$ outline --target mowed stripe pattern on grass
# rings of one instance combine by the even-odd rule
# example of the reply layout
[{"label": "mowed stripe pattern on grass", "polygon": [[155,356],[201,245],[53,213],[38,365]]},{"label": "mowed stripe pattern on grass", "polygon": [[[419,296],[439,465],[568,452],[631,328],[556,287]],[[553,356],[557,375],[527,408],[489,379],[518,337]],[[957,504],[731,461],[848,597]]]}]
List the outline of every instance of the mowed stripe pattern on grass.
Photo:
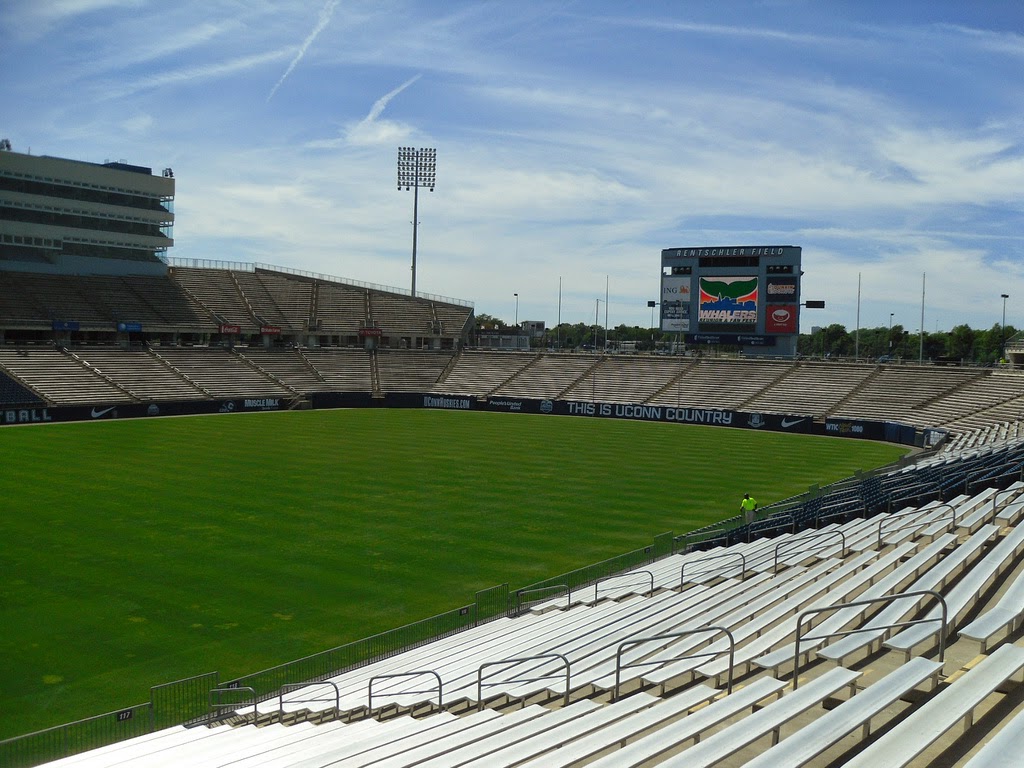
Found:
[{"label": "mowed stripe pattern on grass", "polygon": [[505,582],[521,586],[644,546],[665,530],[680,533],[735,513],[741,493],[750,490],[763,504],[895,459],[903,449],[883,444],[725,429],[612,420],[416,410],[365,409],[83,423],[2,430],[6,470],[0,476],[4,513],[0,518],[0,621],[0,684],[5,702],[0,738],[146,701],[150,686],[217,669],[225,677],[245,674],[439,613],[470,602],[475,591]]}]

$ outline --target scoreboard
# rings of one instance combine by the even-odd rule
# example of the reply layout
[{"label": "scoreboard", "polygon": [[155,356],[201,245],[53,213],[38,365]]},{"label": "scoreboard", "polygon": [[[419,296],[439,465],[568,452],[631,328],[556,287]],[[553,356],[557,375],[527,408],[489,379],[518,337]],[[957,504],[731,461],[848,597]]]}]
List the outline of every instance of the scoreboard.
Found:
[{"label": "scoreboard", "polygon": [[661,330],[681,335],[689,345],[739,345],[750,353],[789,356],[796,355],[799,328],[801,248],[796,246],[711,246],[662,249],[661,262]]}]

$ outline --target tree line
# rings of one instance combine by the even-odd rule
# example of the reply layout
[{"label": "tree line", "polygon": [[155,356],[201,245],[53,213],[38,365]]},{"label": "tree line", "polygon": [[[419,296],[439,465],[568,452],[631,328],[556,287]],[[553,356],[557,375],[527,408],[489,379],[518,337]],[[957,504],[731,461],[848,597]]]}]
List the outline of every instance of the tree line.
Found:
[{"label": "tree line", "polygon": [[[964,323],[946,331],[924,332],[923,341],[920,332],[911,332],[898,324],[850,331],[841,323],[816,328],[813,333],[798,335],[798,354],[807,358],[843,358],[940,361],[991,364],[1002,360],[1005,340],[1011,339],[1018,331],[1012,326],[995,323],[990,329],[974,329]],[[674,350],[679,339],[677,334],[622,324],[606,329],[599,324],[563,323],[529,339],[531,347],[570,350],[604,349],[606,337],[609,350],[645,352]],[[516,334],[516,328],[489,314],[476,315],[476,333]],[[738,351],[737,348],[719,347],[720,352]]]}]

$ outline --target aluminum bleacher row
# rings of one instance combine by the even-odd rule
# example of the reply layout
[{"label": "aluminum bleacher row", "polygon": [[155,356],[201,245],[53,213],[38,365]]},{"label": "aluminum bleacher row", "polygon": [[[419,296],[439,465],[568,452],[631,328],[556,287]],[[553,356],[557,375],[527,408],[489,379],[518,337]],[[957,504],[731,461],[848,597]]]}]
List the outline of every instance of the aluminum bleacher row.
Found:
[{"label": "aluminum bleacher row", "polygon": [[574,592],[534,601],[509,615],[324,679],[284,687],[277,695],[231,704],[214,724],[172,728],[49,763],[53,766],[304,766],[535,766],[833,766],[1009,765],[1006,752],[1024,740],[1024,647],[1018,629],[1023,612],[1024,481],[884,513],[709,549],[682,551]]}]

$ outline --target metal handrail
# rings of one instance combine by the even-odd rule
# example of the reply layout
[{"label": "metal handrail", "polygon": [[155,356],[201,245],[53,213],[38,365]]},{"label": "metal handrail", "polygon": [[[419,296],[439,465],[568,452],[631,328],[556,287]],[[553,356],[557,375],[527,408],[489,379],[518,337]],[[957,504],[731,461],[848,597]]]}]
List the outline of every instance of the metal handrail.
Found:
[{"label": "metal handrail", "polygon": [[942,608],[941,622],[939,630],[939,662],[944,661],[948,608],[945,600],[939,592],[932,590],[916,590],[907,592],[837,604],[806,610],[797,616],[794,649],[793,689],[798,688],[800,644],[801,640],[821,640],[855,634],[876,629],[888,629],[899,628],[936,621],[933,617],[894,623],[879,627],[862,627],[858,629],[836,632],[818,636],[801,636],[801,630],[805,617],[827,612],[835,612],[843,609],[882,603],[893,603],[903,598],[934,596]]},{"label": "metal handrail", "polygon": [[[441,676],[436,672],[431,670],[422,670],[403,673],[396,673],[372,676],[368,682],[368,700],[367,709],[373,711],[373,697],[374,699],[373,686],[375,681],[408,677],[411,678],[429,675],[433,676],[437,681],[436,689],[438,697],[438,707],[441,708],[443,692]],[[400,692],[406,695],[428,693],[434,690],[432,687],[425,689],[416,689]],[[377,694],[380,696],[386,694]]]},{"label": "metal handrail", "polygon": [[[565,670],[565,690],[563,700],[563,705],[568,705],[570,694],[570,663],[567,657],[558,653],[549,653],[534,656],[502,660],[482,664],[478,669],[477,702],[478,712],[484,708],[482,691],[484,684],[484,669],[488,667],[509,665],[544,659],[558,659],[563,663]],[[549,674],[536,677],[524,678],[514,678],[495,683],[489,685],[498,685],[502,683],[525,683],[554,678],[556,674]]]},{"label": "metal handrail", "polygon": [[796,528],[796,518],[788,514],[781,514],[768,517],[761,520],[756,520],[747,526],[747,539],[748,543],[753,541],[753,533],[764,533],[781,530],[788,528],[791,532],[795,532]]},{"label": "metal handrail", "polygon": [[[708,529],[707,528],[688,532],[682,537],[684,542],[684,551],[689,551],[697,543],[705,543],[715,541],[723,540],[727,541],[731,530],[723,528],[719,529]],[[695,542],[690,539],[699,539]]]},{"label": "metal handrail", "polygon": [[[883,538],[882,529],[885,523],[894,519],[911,515],[920,515],[928,510],[915,509],[910,511],[890,514],[882,517],[879,521],[877,543],[877,549],[881,550],[883,545]],[[943,507],[947,508],[952,512],[950,524],[950,529],[955,528],[957,512],[955,507],[948,503],[942,502],[932,507],[931,509],[939,509]],[[896,527],[891,529],[889,533],[914,527],[922,527],[928,523],[909,523],[911,524]]]},{"label": "metal handrail", "polygon": [[244,703],[221,704],[218,700],[216,704],[213,699],[220,694],[231,692],[247,692],[251,695],[252,705],[255,711],[258,700],[256,692],[253,687],[245,686],[223,686],[210,689],[208,696],[208,700],[211,714],[214,718],[219,717],[221,712],[228,709],[235,710]]},{"label": "metal handrail", "polygon": [[[340,689],[338,685],[330,681],[320,681],[316,682],[292,683],[284,683],[279,690],[279,714],[284,716],[284,697],[286,693],[312,686],[325,685],[331,686],[335,690],[334,703],[335,710],[340,709]],[[298,701],[307,702],[325,702],[331,700],[327,698],[314,697],[316,698],[298,699]]]},{"label": "metal handrail", "polygon": [[896,493],[889,495],[887,512],[891,513],[894,504],[906,499],[920,497],[923,491],[930,493],[937,493],[941,494],[941,485],[934,481],[926,481],[903,487],[896,489]]},{"label": "metal handrail", "polygon": [[[746,569],[746,558],[743,552],[727,552],[709,556],[683,563],[680,570],[680,589],[685,585],[685,573],[687,565],[693,565],[710,560],[725,558],[739,558],[741,567],[740,577],[741,581],[745,577]],[[708,568],[702,571],[698,571],[698,574],[720,569]]]},{"label": "metal handrail", "polygon": [[996,492],[993,496],[993,507],[992,514],[993,520],[998,513],[998,499],[1001,494],[1012,494],[1016,492],[1021,489],[1005,489]]},{"label": "metal handrail", "polygon": [[853,508],[839,509],[836,511],[828,511],[838,506],[830,507],[823,507],[815,517],[815,524],[819,524],[828,522],[834,519],[845,518],[851,515],[857,515],[861,517],[866,517],[867,513],[867,508],[862,503],[859,507]]},{"label": "metal handrail", "polygon": [[545,592],[556,590],[565,591],[567,598],[567,608],[571,603],[571,586],[567,584],[558,584],[535,588],[526,588],[520,589],[515,592],[515,613],[519,613],[522,608],[523,601],[522,596],[527,594]]},{"label": "metal handrail", "polygon": [[600,578],[594,583],[594,600],[597,601],[598,597],[598,588],[601,583],[610,580],[628,577],[635,574],[646,574],[650,577],[649,580],[650,585],[647,594],[649,595],[653,594],[655,577],[654,573],[649,570],[643,569],[621,574],[616,574]]},{"label": "metal handrail", "polygon": [[837,530],[831,531],[822,531],[797,539],[784,540],[777,544],[774,549],[773,574],[778,572],[779,555],[779,551],[787,545],[792,545],[805,543],[809,540],[826,536],[831,536],[836,535],[840,536],[842,545],[841,553],[841,557],[845,557],[847,552],[846,537],[842,531]]},{"label": "metal handrail", "polygon": [[[663,660],[653,661],[641,661],[623,665],[621,659],[623,651],[628,647],[665,640],[676,640],[689,635],[712,632],[726,635],[729,641],[729,670],[727,686],[727,693],[731,695],[733,688],[733,669],[736,643],[734,636],[727,627],[720,626],[710,626],[697,629],[683,631],[624,641],[618,647],[616,654],[616,672],[612,700],[618,700],[621,686],[621,672],[623,668],[646,666],[662,666],[667,662]],[[675,661],[687,658],[715,657],[721,655],[718,651],[710,651],[702,653],[691,653],[678,657]]]}]

